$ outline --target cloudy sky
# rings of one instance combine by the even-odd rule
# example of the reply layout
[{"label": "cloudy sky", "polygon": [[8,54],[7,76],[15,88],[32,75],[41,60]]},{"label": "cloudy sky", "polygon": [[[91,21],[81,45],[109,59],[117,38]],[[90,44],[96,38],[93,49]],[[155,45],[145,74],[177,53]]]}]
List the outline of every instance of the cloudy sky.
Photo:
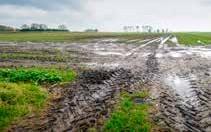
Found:
[{"label": "cloudy sky", "polygon": [[87,28],[97,28],[103,31],[121,31],[124,25],[144,25],[148,24],[155,27],[164,28],[168,28],[173,31],[211,31],[211,0],[0,0],[0,24],[3,24],[20,27],[22,24],[39,23],[44,23],[52,27],[59,24],[63,24],[67,25],[70,29],[75,30],[83,30]]}]

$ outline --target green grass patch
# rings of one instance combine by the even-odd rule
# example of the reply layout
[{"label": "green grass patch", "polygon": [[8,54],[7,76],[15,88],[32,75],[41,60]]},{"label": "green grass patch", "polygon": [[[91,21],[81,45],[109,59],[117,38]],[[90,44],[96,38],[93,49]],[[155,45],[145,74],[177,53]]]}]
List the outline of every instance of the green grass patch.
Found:
[{"label": "green grass patch", "polygon": [[149,120],[148,111],[150,107],[149,104],[138,104],[134,102],[134,99],[137,98],[143,99],[147,97],[148,95],[148,93],[144,92],[142,93],[137,93],[132,95],[130,94],[125,93],[121,95],[120,101],[116,108],[112,114],[109,120],[105,122],[104,131],[107,132],[121,132],[125,131],[132,132],[138,131],[136,132],[149,132],[151,129],[151,124]]},{"label": "green grass patch", "polygon": [[33,111],[37,111],[44,106],[48,96],[47,97],[47,92],[45,91],[40,87],[36,85],[19,83],[19,84],[12,83],[0,82],[0,131],[4,131],[2,130],[6,127],[15,120],[16,120],[32,112]]},{"label": "green grass patch", "polygon": [[115,33],[105,32],[95,33],[77,32],[17,32],[15,33],[9,32],[7,33],[0,33],[0,41],[4,41],[21,42],[28,42],[26,41],[35,42],[87,42],[87,40],[94,39],[108,38],[112,38],[129,39],[127,40],[134,39],[143,39],[160,36],[162,34],[156,34],[150,33],[152,34],[146,33]]},{"label": "green grass patch", "polygon": [[27,115],[40,110],[44,107],[48,98],[48,94],[47,91],[42,88],[41,85],[51,84],[55,84],[63,82],[69,82],[75,79],[76,75],[76,74],[73,70],[67,69],[60,69],[52,68],[48,69],[38,68],[0,68],[0,131],[2,131],[7,127],[14,121],[16,121]]},{"label": "green grass patch", "polygon": [[182,32],[184,33],[174,33],[178,39],[179,43],[182,44],[190,46],[203,45],[207,45],[211,44],[211,33],[209,32],[186,32],[188,33]]},{"label": "green grass patch", "polygon": [[14,68],[10,69],[0,68],[0,81],[13,82],[27,82],[37,84],[41,84],[39,85],[46,84],[53,84],[57,83],[70,81],[74,79],[76,75],[76,74],[74,71],[70,70],[66,69],[68,70],[49,69],[37,68],[27,68],[29,69],[21,68],[16,69]]}]

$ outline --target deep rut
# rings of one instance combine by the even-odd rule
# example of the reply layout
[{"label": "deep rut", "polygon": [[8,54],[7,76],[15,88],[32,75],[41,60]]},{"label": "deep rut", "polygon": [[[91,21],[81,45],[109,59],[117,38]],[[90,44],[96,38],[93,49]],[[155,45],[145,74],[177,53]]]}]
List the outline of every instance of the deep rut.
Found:
[{"label": "deep rut", "polygon": [[[188,83],[189,87],[188,95],[180,95],[185,93],[185,86],[181,93],[176,92],[170,88],[167,88],[161,93],[160,98],[160,107],[162,115],[162,117],[166,124],[175,131],[192,132],[209,132],[211,131],[210,127],[211,123],[211,110],[210,106],[211,100],[210,96],[211,94],[210,88],[203,85],[202,84],[199,79],[197,79],[191,75],[178,75],[180,79],[185,81]],[[207,82],[206,85],[208,85]]]},{"label": "deep rut", "polygon": [[88,128],[93,127],[98,127],[103,125],[97,119],[104,119],[108,118],[110,110],[115,103],[115,99],[120,92],[126,90],[131,92],[134,88],[135,84],[139,80],[135,80],[134,77],[129,70],[121,69],[118,69],[110,71],[102,70],[98,70],[86,71],[80,75],[81,77],[78,82],[69,86],[65,86],[69,88],[63,88],[58,91],[58,87],[52,88],[50,92],[56,93],[55,90],[61,94],[61,97],[55,100],[47,114],[43,117],[39,119],[32,119],[32,122],[37,122],[31,125],[27,123],[24,126],[24,123],[18,126],[13,126],[10,131],[24,132],[25,131],[56,131],[54,132],[63,131],[87,131]]}]

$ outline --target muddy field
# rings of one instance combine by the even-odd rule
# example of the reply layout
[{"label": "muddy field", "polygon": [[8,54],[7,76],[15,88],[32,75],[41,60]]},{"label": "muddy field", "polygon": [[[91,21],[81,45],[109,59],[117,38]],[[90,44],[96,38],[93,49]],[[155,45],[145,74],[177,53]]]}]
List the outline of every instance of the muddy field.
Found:
[{"label": "muddy field", "polygon": [[33,116],[28,117],[18,124],[12,125],[9,131],[76,131],[80,130],[85,131],[90,127],[94,127],[101,131],[102,124],[102,120],[107,119],[121,91],[134,92],[142,90],[143,86],[148,88],[151,94],[150,102],[154,103],[159,112],[152,117],[158,125],[168,127],[167,131],[204,132],[211,132],[211,65],[211,48],[207,47],[185,47],[178,44],[176,38],[172,36],[163,36],[143,40],[139,39],[120,42],[116,39],[101,39],[95,40],[85,43],[18,43],[0,43],[0,67],[17,66],[47,66],[72,67],[78,69],[83,69],[79,76],[78,80],[72,84],[67,84],[64,86],[55,86],[48,89],[51,93],[57,95],[57,98],[53,100],[48,110],[41,117]]}]

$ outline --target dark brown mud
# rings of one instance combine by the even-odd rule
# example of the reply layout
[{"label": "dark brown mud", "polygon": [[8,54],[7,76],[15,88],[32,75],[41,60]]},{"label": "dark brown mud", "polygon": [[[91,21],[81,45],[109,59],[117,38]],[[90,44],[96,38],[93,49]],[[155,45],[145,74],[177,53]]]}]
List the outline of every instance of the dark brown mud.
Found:
[{"label": "dark brown mud", "polygon": [[[167,127],[169,131],[200,132],[211,132],[211,69],[210,49],[206,47],[182,47],[169,36],[162,36],[164,37],[144,40],[136,40],[127,42],[131,44],[110,41],[96,40],[92,42],[84,44],[40,44],[37,46],[33,44],[25,46],[24,44],[20,45],[16,45],[16,50],[26,53],[30,51],[43,52],[44,55],[47,51],[51,55],[56,55],[60,54],[63,58],[67,58],[65,62],[61,62],[53,60],[53,65],[62,65],[68,67],[85,67],[89,69],[81,72],[76,83],[66,85],[62,87],[56,86],[49,89],[50,92],[57,97],[52,102],[48,110],[40,117],[29,117],[22,122],[11,126],[11,131],[87,131],[90,127],[94,127],[100,131],[103,125],[103,121],[107,119],[121,92],[125,91],[130,93],[138,91],[142,89],[141,85],[147,85],[151,93],[152,99],[157,105],[158,113],[152,116],[159,125]],[[34,65],[39,64],[43,66],[47,66],[51,65],[48,60],[44,61],[36,60],[22,60],[13,58],[13,62],[0,59],[6,67],[8,64],[19,65],[30,65],[32,61]],[[6,47],[8,53],[13,52],[8,50],[10,48]],[[168,42],[172,39],[171,43]],[[53,51],[48,51],[50,49]]]},{"label": "dark brown mud", "polygon": [[[147,56],[146,55],[144,59],[136,58],[142,60],[142,61],[135,64],[139,69],[131,70],[131,63],[126,63],[126,61],[137,56],[137,54],[134,54],[128,57],[122,56],[118,56],[114,55],[117,58],[120,58],[115,62],[122,65],[121,67],[110,68],[101,66],[94,67],[88,70],[81,72],[77,80],[74,84],[70,84],[60,88],[61,87],[56,86],[49,89],[49,92],[56,96],[49,108],[41,117],[37,116],[32,117],[28,117],[20,123],[12,125],[9,131],[16,131],[18,132],[31,131],[87,131],[89,128],[94,127],[100,131],[103,125],[103,121],[107,119],[113,107],[118,99],[120,93],[124,91],[131,93],[141,90],[141,85],[146,85],[149,80],[153,77],[153,73],[156,69],[155,66],[157,64],[154,52],[152,55]],[[113,55],[99,56],[98,54],[88,53],[86,54],[96,61],[97,58],[100,62],[103,57],[105,62],[109,64],[111,59],[112,59]],[[128,51],[133,50],[133,46],[129,45],[123,45],[122,49]],[[142,65],[144,65],[147,67],[144,69],[140,69]],[[106,48],[114,45],[108,43]],[[148,47],[149,51],[156,49]],[[124,64],[127,68],[122,68]],[[83,48],[87,46],[86,45],[81,47]],[[89,48],[93,45],[89,45],[88,48]],[[156,45],[151,47],[157,47]],[[81,49],[80,52],[84,52]],[[139,63],[143,63],[140,66]],[[106,45],[104,43],[102,46]],[[113,57],[113,62],[115,59]],[[138,51],[134,51],[137,53]],[[89,50],[85,51],[88,52]]]},{"label": "dark brown mud", "polygon": [[[133,74],[129,70],[121,69],[116,69],[111,71],[101,70],[96,70],[86,71],[82,73],[77,82],[73,83],[75,84],[68,85],[62,88],[55,87],[50,89],[52,93],[56,93],[60,96],[52,102],[54,103],[50,105],[50,109],[41,118],[33,117],[29,117],[32,119],[27,119],[18,125],[14,125],[14,126],[10,128],[10,131],[24,132],[25,131],[56,131],[54,132],[63,131],[87,131],[91,127],[96,127],[99,131],[103,124],[98,119],[104,120],[109,117],[109,114],[117,99],[116,99],[121,91],[135,92],[135,84],[141,81],[135,79]],[[29,121],[33,122],[33,124],[28,124]]]}]

